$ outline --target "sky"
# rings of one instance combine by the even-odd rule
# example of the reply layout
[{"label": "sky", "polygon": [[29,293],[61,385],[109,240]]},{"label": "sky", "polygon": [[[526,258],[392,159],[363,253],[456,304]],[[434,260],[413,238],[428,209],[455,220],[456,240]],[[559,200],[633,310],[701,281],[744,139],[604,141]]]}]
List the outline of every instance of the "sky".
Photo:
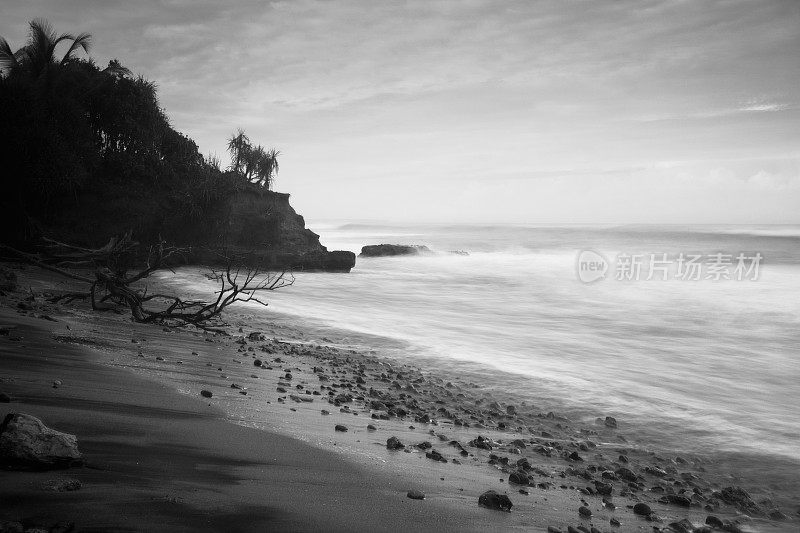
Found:
[{"label": "sky", "polygon": [[102,65],[112,58],[158,84],[161,103],[176,128],[196,140],[202,152],[226,159],[226,138],[242,127],[253,141],[281,151],[276,189],[291,193],[293,206],[309,220],[508,223],[623,223],[800,224],[800,1],[742,0],[489,1],[467,0],[329,0],[263,1],[148,0],[117,2],[105,0],[4,0],[0,5],[0,33],[15,49],[24,43],[29,19],[46,17],[59,32],[89,32],[95,37],[91,55]]}]

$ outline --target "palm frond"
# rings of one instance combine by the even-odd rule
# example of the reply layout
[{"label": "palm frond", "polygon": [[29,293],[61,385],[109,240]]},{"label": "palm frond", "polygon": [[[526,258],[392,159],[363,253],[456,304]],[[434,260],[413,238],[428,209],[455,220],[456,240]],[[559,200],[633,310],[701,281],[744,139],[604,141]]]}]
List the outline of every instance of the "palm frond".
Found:
[{"label": "palm frond", "polygon": [[0,71],[10,70],[11,71],[19,66],[18,58],[18,54],[13,52],[8,42],[4,38],[0,37]]},{"label": "palm frond", "polygon": [[71,38],[73,41],[70,47],[64,55],[61,61],[62,66],[71,60],[75,51],[79,48],[83,48],[84,52],[88,54],[92,41],[92,36],[89,34],[84,32],[75,37],[65,35],[61,37]]}]

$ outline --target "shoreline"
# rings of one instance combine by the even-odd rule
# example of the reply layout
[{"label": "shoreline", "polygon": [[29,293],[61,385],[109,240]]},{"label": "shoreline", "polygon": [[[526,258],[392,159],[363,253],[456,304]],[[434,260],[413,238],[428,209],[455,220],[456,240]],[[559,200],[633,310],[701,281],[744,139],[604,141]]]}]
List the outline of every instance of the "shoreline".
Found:
[{"label": "shoreline", "polygon": [[[275,431],[309,443],[322,454],[337,449],[347,464],[356,463],[383,481],[402,479],[402,486],[383,499],[369,492],[369,508],[382,502],[397,513],[415,503],[428,517],[428,529],[441,517],[440,529],[520,529],[577,526],[611,529],[611,519],[620,520],[619,532],[663,527],[687,517],[698,527],[710,513],[725,520],[738,521],[742,531],[789,531],[797,526],[796,508],[786,507],[796,494],[772,495],[789,520],[782,522],[738,516],[734,506],[710,503],[714,491],[739,482],[731,479],[723,486],[727,473],[711,474],[711,464],[698,458],[667,458],[620,441],[617,429],[571,421],[552,413],[540,413],[532,406],[517,404],[512,409],[499,393],[495,399],[454,380],[450,383],[408,365],[381,360],[373,355],[316,344],[305,338],[301,326],[267,328],[266,320],[256,325],[242,318],[251,313],[236,311],[228,315],[232,337],[221,337],[133,324],[124,316],[91,314],[78,304],[41,309],[60,321],[74,324],[67,342],[100,347],[104,366],[127,368],[136,379],[156,380],[182,392],[182,401],[197,403],[201,387],[215,394],[209,402],[230,422],[266,429],[263,433],[277,437]],[[511,513],[501,513],[477,507],[477,496],[488,488],[507,493],[515,505]],[[524,457],[529,460],[530,487],[508,483],[513,464]],[[617,457],[622,449],[627,457],[626,468],[637,473],[634,489],[623,480],[602,475],[623,468]],[[688,489],[695,506],[687,508],[657,501]],[[651,522],[633,514],[630,508],[639,501],[649,504],[661,520]],[[28,267],[24,272],[39,293],[55,282]],[[410,453],[387,451],[384,442],[391,436],[398,436]],[[595,489],[604,484],[613,484],[614,511]],[[370,415],[386,411],[407,410],[405,418],[375,419]],[[424,502],[408,500],[404,493],[413,487],[428,494]],[[479,435],[486,438],[491,450],[468,445]],[[577,509],[584,505],[594,512],[591,518],[580,517]],[[352,402],[343,397],[332,406],[325,397],[336,398],[342,394],[354,396]],[[246,337],[258,329],[265,339],[249,341]],[[334,424],[347,424],[349,432],[334,432]],[[425,456],[435,449],[446,462]],[[45,419],[45,423],[63,431],[74,432]],[[245,396],[232,384],[248,388]],[[360,523],[350,528],[374,529]],[[256,357],[263,361],[263,366],[252,365]],[[427,440],[432,447],[415,448]],[[330,479],[321,483],[324,488],[335,482]],[[425,421],[424,414],[435,420],[434,424]],[[195,356],[187,348],[195,345]]]}]

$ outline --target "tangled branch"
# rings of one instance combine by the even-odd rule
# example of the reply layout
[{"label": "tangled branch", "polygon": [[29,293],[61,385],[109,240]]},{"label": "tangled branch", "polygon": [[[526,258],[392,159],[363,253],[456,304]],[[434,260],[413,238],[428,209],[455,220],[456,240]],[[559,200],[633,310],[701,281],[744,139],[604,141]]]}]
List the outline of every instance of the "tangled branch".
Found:
[{"label": "tangled branch", "polygon": [[[231,304],[253,302],[266,306],[260,294],[292,285],[295,279],[290,272],[263,272],[256,268],[242,268],[242,259],[235,263],[234,259],[221,255],[226,265],[224,269],[210,269],[209,279],[217,282],[218,287],[210,301],[185,299],[174,295],[158,293],[148,295],[146,286],[139,288],[133,286],[155,272],[167,268],[166,263],[173,256],[186,254],[187,249],[169,246],[162,241],[150,247],[142,265],[136,271],[130,266],[136,262],[139,245],[127,234],[121,238],[113,238],[102,248],[95,249],[85,248],[46,239],[41,253],[32,254],[0,244],[0,248],[29,263],[89,285],[87,292],[71,292],[51,298],[52,302],[89,298],[94,310],[109,310],[124,306],[129,308],[132,317],[136,322],[181,325],[190,324],[204,329]],[[91,268],[92,276],[86,275],[85,270]],[[70,269],[84,269],[78,273]]]}]

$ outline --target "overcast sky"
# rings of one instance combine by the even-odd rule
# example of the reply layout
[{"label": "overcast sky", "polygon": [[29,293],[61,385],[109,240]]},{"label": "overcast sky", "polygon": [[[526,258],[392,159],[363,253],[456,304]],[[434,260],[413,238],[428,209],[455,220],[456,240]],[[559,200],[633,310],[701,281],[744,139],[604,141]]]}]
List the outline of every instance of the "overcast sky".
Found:
[{"label": "overcast sky", "polygon": [[493,222],[800,223],[800,1],[543,1],[411,0],[402,2],[356,1],[206,1],[4,0],[0,5],[0,33],[16,48],[24,42],[29,19],[45,16],[59,31],[88,32],[94,36],[93,57],[103,64],[112,57],[158,84],[161,102],[176,127],[197,141],[203,153],[224,156],[226,138],[240,126],[256,141],[283,152],[276,189],[291,193],[293,206],[309,219]]}]

